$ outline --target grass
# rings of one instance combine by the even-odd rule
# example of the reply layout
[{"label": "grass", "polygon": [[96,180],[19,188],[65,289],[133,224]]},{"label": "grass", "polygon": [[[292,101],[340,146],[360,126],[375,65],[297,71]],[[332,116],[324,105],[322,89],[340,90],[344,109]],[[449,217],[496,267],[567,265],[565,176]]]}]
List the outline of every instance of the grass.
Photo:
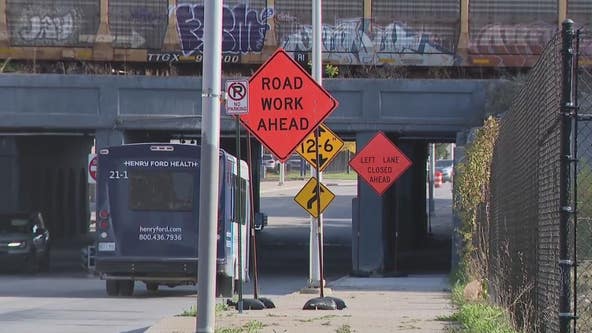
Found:
[{"label": "grass", "polygon": [[[197,315],[197,307],[192,305],[189,309],[186,309],[180,314],[176,316],[185,317],[196,317]],[[218,314],[222,312],[227,311],[229,310],[229,306],[225,303],[216,303],[215,309],[215,313]]]},{"label": "grass", "polygon": [[265,325],[262,323],[258,321],[254,320],[252,320],[240,327],[224,328],[220,328],[215,330],[215,333],[257,333],[261,331],[264,327]]},{"label": "grass", "polygon": [[454,332],[476,332],[499,333],[518,333],[518,331],[514,330],[509,323],[509,320],[505,311],[501,308],[485,304],[475,303],[462,305],[456,313],[449,317],[450,321],[456,321],[463,325],[461,329]]},{"label": "grass", "polygon": [[354,332],[351,327],[350,325],[344,324],[335,330],[336,333],[349,333]]},{"label": "grass", "polygon": [[[214,333],[258,333],[262,330],[265,325],[261,322],[254,320],[252,320],[240,327],[222,328],[217,328]],[[177,316],[186,317],[197,317],[197,308],[194,306],[189,307],[191,308],[185,310]],[[229,306],[224,303],[217,303],[215,309],[216,315],[229,310]]]},{"label": "grass", "polygon": [[461,327],[451,327],[450,331],[456,333],[520,333],[511,327],[509,316],[506,311],[500,307],[482,302],[478,303],[469,303],[464,300],[463,294],[464,284],[457,283],[452,291],[452,301],[459,308],[456,312],[449,316],[438,317],[437,320],[444,321],[458,322]]}]

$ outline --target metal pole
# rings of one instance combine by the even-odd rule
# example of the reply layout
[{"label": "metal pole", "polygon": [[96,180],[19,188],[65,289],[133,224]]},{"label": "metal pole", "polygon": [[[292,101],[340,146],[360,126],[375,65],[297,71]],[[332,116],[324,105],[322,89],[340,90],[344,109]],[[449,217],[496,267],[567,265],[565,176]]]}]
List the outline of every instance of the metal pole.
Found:
[{"label": "metal pole", "polygon": [[559,324],[560,333],[567,333],[570,329],[570,322],[574,319],[574,315],[571,311],[570,300],[570,275],[574,263],[569,257],[569,246],[568,242],[569,224],[575,212],[570,192],[574,185],[573,181],[574,173],[572,167],[575,163],[574,154],[574,129],[573,122],[576,116],[573,100],[573,61],[574,57],[573,46],[574,31],[573,27],[574,23],[570,20],[565,20],[562,25],[562,74],[561,117],[561,146],[559,203],[560,207],[559,252],[560,284],[559,309]]},{"label": "metal pole", "polygon": [[215,304],[216,242],[218,203],[219,158],[220,120],[221,54],[222,12],[222,2],[214,0],[204,0],[204,35],[202,101],[202,119],[203,123],[201,137],[200,200],[199,204],[198,275],[198,291],[197,308],[199,312],[196,322],[196,329],[198,333],[213,333],[215,329]]},{"label": "metal pole", "polygon": [[578,159],[578,129],[579,117],[578,110],[579,106],[578,95],[578,85],[579,79],[578,77],[579,55],[581,35],[581,30],[578,30],[576,36],[574,68],[575,77],[573,81],[573,92],[575,107],[575,111],[576,115],[573,120],[573,127],[574,131],[573,136],[573,156],[575,161],[572,166],[573,168],[573,204],[574,208],[573,221],[574,221],[573,226],[574,230],[573,235],[573,259],[574,263],[573,268],[573,301],[573,311],[574,315],[572,328],[574,333],[578,332],[577,331],[578,307],[577,308],[578,291],[577,287],[578,281],[578,263],[577,250],[578,246],[577,242],[578,222]]},{"label": "metal pole", "polygon": [[279,186],[283,186],[285,183],[285,162],[281,162],[279,166],[279,180],[278,184]]},{"label": "metal pole", "polygon": [[[321,0],[313,0],[312,17],[313,34],[312,38],[313,42],[312,49],[312,77],[318,84],[322,86],[322,82],[321,35],[322,28],[321,11]],[[310,226],[311,230],[310,235],[310,249],[309,256],[310,264],[309,281],[310,287],[315,287],[318,281],[320,287],[323,283],[320,268],[321,263],[316,260],[319,258],[319,250],[322,246],[322,240],[319,236],[319,220],[322,220],[322,214],[319,214],[317,219],[310,217]],[[318,170],[313,170],[313,176],[316,175],[319,183],[322,181],[322,175]],[[318,156],[317,158],[317,165],[318,163]]]},{"label": "metal pole", "polygon": [[[255,220],[254,207],[254,196],[252,182],[253,177],[249,177],[249,200],[251,204],[249,206],[249,211],[251,222],[250,234],[251,244],[250,242],[253,268],[252,267],[253,277],[253,294],[255,299],[258,299],[258,266],[257,259],[256,232],[254,224]],[[252,166],[256,164],[253,162],[251,154],[252,153],[250,132],[247,131],[247,150],[249,165]]]},{"label": "metal pole", "polygon": [[435,211],[434,192],[434,183],[435,161],[435,143],[431,143],[429,146],[429,151],[428,174],[428,194],[429,198],[428,207],[429,207],[428,211],[428,231],[431,235],[431,221]]},{"label": "metal pole", "polygon": [[316,188],[315,188],[317,200],[316,205],[318,216],[318,239],[319,249],[318,253],[319,263],[319,277],[320,296],[321,298],[325,297],[324,292],[324,286],[323,245],[323,220],[321,212],[321,178],[322,174],[319,169],[320,169],[319,162],[320,162],[319,155],[318,143],[319,139],[319,127],[315,131],[315,144],[317,148],[316,151],[316,173],[319,175]]},{"label": "metal pole", "polygon": [[238,309],[239,313],[243,313],[243,276],[242,272],[243,268],[242,261],[243,256],[242,245],[242,224],[241,197],[241,166],[240,129],[239,117],[235,115],[236,123],[236,149],[237,171],[235,195],[235,216],[238,227],[238,277],[239,281],[238,290]]}]

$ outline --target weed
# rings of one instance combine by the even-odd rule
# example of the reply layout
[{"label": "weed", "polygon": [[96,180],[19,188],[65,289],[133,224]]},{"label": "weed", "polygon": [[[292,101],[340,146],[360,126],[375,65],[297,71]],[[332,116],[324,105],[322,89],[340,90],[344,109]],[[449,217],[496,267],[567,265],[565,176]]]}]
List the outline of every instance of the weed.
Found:
[{"label": "weed", "polygon": [[347,324],[343,324],[343,325],[336,329],[335,332],[338,333],[350,333],[355,331],[353,330],[352,330],[351,326]]},{"label": "weed", "polygon": [[186,309],[180,314],[176,316],[185,317],[195,317],[197,314],[197,310],[196,306],[192,306],[188,309]]},{"label": "weed", "polygon": [[223,303],[217,303],[215,307],[215,311],[217,314],[221,312],[228,311],[230,309],[228,305],[229,304]]},{"label": "weed", "polygon": [[[196,317],[197,315],[197,307],[192,305],[189,309],[186,309],[180,314],[176,316],[185,317]],[[215,312],[216,314],[220,314],[222,312],[227,311],[229,310],[229,306],[227,304],[223,303],[217,303],[215,307]]]},{"label": "weed", "polygon": [[312,322],[318,320],[324,320],[334,318],[338,316],[336,315],[327,315],[323,316],[314,318],[304,319],[297,319],[297,321],[304,322]]},{"label": "weed", "polygon": [[257,333],[261,331],[264,327],[265,325],[258,321],[254,320],[248,322],[242,326],[240,327],[224,328],[220,328],[215,330],[215,333]]},{"label": "weed", "polygon": [[265,316],[270,317],[287,317],[287,315],[280,315],[272,313],[269,313]]},{"label": "weed", "polygon": [[452,318],[462,323],[468,332],[508,333],[517,333],[517,331],[513,329],[509,323],[509,316],[502,308],[485,304],[476,303],[478,304],[465,304],[460,309]]}]

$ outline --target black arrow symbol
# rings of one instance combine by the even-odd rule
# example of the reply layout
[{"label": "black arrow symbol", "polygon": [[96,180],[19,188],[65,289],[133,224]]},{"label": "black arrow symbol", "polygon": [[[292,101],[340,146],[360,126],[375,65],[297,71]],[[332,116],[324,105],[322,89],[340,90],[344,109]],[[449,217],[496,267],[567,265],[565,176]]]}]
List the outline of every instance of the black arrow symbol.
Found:
[{"label": "black arrow symbol", "polygon": [[[311,210],[313,206],[313,203],[317,201],[318,200],[318,196],[317,193],[316,188],[311,192],[313,193],[313,197],[310,198],[307,203],[307,209]],[[320,192],[322,193],[324,192],[323,188],[320,188]]]},{"label": "black arrow symbol", "polygon": [[323,158],[323,155],[319,153],[318,156],[319,156],[320,164],[318,164],[316,158],[311,158],[312,162],[320,168],[327,162],[328,158]]}]

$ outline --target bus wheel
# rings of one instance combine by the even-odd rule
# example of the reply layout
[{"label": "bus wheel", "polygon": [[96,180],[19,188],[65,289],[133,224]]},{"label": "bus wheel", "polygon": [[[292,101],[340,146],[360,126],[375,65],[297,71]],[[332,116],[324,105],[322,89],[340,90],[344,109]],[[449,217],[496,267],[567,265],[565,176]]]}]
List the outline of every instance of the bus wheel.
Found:
[{"label": "bus wheel", "polygon": [[108,296],[117,296],[119,293],[119,285],[117,280],[106,280],[106,291]]},{"label": "bus wheel", "polygon": [[157,292],[158,290],[159,285],[156,283],[151,282],[147,282],[146,285],[146,289],[150,292]]},{"label": "bus wheel", "polygon": [[216,276],[216,296],[219,297],[225,297],[230,298],[233,296],[234,284],[234,279],[231,277],[226,276],[226,275],[221,273],[217,273]]},{"label": "bus wheel", "polygon": [[131,296],[133,295],[134,287],[134,281],[132,280],[119,280],[119,295],[122,296]]}]

